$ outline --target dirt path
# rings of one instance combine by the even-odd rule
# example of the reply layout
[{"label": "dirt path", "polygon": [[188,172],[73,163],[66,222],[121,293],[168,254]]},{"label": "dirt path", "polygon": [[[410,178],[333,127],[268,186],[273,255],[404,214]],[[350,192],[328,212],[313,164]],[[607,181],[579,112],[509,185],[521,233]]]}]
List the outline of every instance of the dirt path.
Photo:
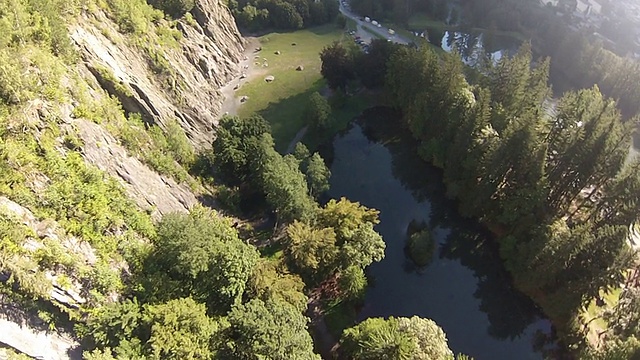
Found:
[{"label": "dirt path", "polygon": [[325,320],[321,304],[320,296],[320,292],[315,292],[310,295],[307,310],[307,316],[311,319],[310,326],[311,333],[316,349],[324,360],[329,360],[334,359],[335,352],[338,342],[330,332],[326,323]]},{"label": "dirt path", "polygon": [[308,129],[308,126],[305,126],[297,132],[295,136],[291,141],[288,146],[286,153],[288,154],[293,152],[297,143],[300,142],[306,133]]},{"label": "dirt path", "polygon": [[221,109],[220,116],[227,115],[237,115],[238,111],[238,108],[241,104],[240,98],[236,98],[236,92],[242,84],[254,78],[258,72],[253,64],[253,60],[256,53],[256,49],[261,45],[257,38],[253,37],[246,37],[247,45],[243,56],[243,60],[239,63],[240,73],[226,85],[220,89],[224,99]]}]

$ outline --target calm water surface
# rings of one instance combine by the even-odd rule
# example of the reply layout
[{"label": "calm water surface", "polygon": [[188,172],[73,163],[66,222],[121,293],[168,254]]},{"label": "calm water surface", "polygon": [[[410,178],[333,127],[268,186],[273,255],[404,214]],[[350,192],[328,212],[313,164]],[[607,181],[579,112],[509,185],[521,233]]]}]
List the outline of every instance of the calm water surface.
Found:
[{"label": "calm water surface", "polygon": [[[332,160],[331,197],[338,198],[344,196],[380,211],[380,223],[377,227],[387,245],[385,259],[368,268],[372,285],[367,292],[364,306],[359,314],[359,321],[368,317],[409,316],[417,315],[435,320],[446,331],[451,349],[473,356],[476,360],[493,359],[542,359],[542,355],[534,350],[534,341],[539,335],[551,333],[549,322],[543,319],[530,300],[514,290],[509,279],[488,239],[488,234],[475,223],[461,218],[455,211],[455,205],[444,197],[445,191],[439,170],[431,167],[416,157],[411,138],[397,134],[399,119],[388,109],[378,108],[367,111],[346,133],[337,136],[333,143],[333,153],[324,155]],[[419,270],[405,257],[404,248],[408,224],[413,220],[426,221],[433,230],[438,245],[432,263]]]}]

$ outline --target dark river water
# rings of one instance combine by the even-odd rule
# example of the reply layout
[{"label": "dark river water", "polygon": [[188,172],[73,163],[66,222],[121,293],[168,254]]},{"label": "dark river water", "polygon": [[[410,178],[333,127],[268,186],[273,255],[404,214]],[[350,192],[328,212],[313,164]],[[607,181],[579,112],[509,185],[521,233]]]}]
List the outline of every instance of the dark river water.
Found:
[{"label": "dark river water", "polygon": [[[510,278],[505,272],[487,233],[475,222],[462,218],[456,213],[455,204],[446,198],[440,171],[423,162],[415,154],[414,141],[399,129],[400,119],[390,109],[376,108],[367,111],[345,132],[334,139],[332,148],[324,155],[332,164],[331,188],[329,195],[333,198],[345,197],[380,210],[380,223],[376,228],[382,235],[386,243],[386,254],[384,260],[369,267],[368,273],[371,284],[358,320],[370,317],[409,316],[416,315],[433,319],[446,331],[451,350],[457,353],[464,353],[478,360],[521,359],[542,359],[538,340],[551,333],[551,324],[543,318],[529,299],[513,289]],[[404,249],[408,224],[413,220],[426,221],[434,233],[437,246],[432,262],[424,268],[416,268],[405,255]]]}]

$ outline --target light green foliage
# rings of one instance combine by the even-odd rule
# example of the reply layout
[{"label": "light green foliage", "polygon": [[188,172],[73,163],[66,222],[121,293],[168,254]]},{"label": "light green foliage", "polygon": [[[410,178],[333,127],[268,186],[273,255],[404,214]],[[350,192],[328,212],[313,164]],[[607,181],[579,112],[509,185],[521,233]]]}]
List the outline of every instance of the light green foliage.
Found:
[{"label": "light green foliage", "polygon": [[622,339],[615,339],[607,341],[604,346],[597,350],[592,348],[586,349],[583,354],[580,355],[580,358],[586,360],[635,360],[640,359],[640,341],[634,336]]},{"label": "light green foliage", "polygon": [[408,335],[399,331],[397,320],[393,318],[387,320],[380,318],[369,318],[357,325],[344,331],[340,341],[340,352],[349,358],[356,360],[375,360],[379,359],[402,360],[409,360],[416,349],[416,345]]},{"label": "light green foliage", "polygon": [[231,341],[229,358],[248,360],[270,359],[275,360],[320,360],[319,356],[313,353],[313,345],[312,340],[307,330],[307,319],[292,305],[274,300],[263,301],[259,299],[253,299],[247,303],[233,308],[227,317],[230,324],[229,337]]},{"label": "light green foliage", "polygon": [[380,261],[384,256],[385,243],[380,235],[372,228],[378,221],[378,211],[374,209],[369,209],[356,202],[352,202],[342,197],[340,201],[330,200],[324,208],[317,210],[316,220],[310,226],[308,222],[294,222],[287,229],[287,239],[285,253],[288,259],[305,279],[315,282],[319,282],[344,270],[353,267],[363,269],[375,261]]},{"label": "light green foliage", "polygon": [[167,149],[175,160],[179,163],[188,166],[194,161],[195,154],[193,147],[182,128],[175,119],[166,123],[166,137]]},{"label": "light green foliage", "polygon": [[170,301],[164,304],[154,305],[145,305],[143,314],[142,321],[150,326],[150,337],[146,344],[149,349],[149,359],[208,359],[211,355],[209,344],[210,338],[216,330],[216,324],[206,314],[206,307],[202,304],[198,304],[190,298],[184,298]]},{"label": "light green foliage", "polygon": [[314,153],[308,160],[305,173],[310,193],[316,197],[330,189],[329,180],[331,173],[324,161],[318,153]]},{"label": "light green foliage", "polygon": [[178,182],[191,181],[187,169],[192,166],[195,158],[193,147],[176,120],[168,120],[165,133],[161,128],[155,125],[148,127],[144,124],[140,115],[135,113],[129,115],[129,119],[124,119],[118,114],[107,126],[110,130],[122,143],[128,151],[136,155],[157,172],[171,176]]},{"label": "light green foliage", "polygon": [[153,23],[163,18],[163,12],[154,9],[143,0],[105,0],[110,10],[109,14],[118,25],[121,31],[125,33],[133,33],[138,35],[142,35],[148,32]]},{"label": "light green foliage", "polygon": [[276,262],[262,259],[257,263],[249,280],[247,286],[247,294],[253,298],[259,298],[266,301],[270,299],[288,303],[294,306],[302,313],[307,307],[307,298],[303,291],[305,284],[299,276],[287,272],[286,270],[279,267]]},{"label": "light green foliage", "polygon": [[86,324],[78,327],[78,332],[99,349],[92,352],[89,358],[102,359],[108,359],[112,349],[119,358],[124,357],[134,359],[142,358],[153,359],[208,359],[211,355],[210,340],[217,328],[216,323],[206,315],[206,307],[190,298],[181,298],[158,304],[140,306],[136,301],[126,300],[120,303],[113,303],[94,310]]},{"label": "light green foliage", "polygon": [[300,142],[297,142],[294,148],[293,154],[296,159],[300,162],[301,166],[301,170],[306,173],[306,168],[304,164],[305,164],[308,159],[311,155],[306,145]]},{"label": "light green foliage", "polygon": [[297,268],[316,276],[325,276],[335,268],[339,249],[336,245],[336,236],[333,228],[324,228],[320,229],[314,228],[302,222],[295,221],[287,228],[288,244],[287,242],[286,252]]},{"label": "light green foliage", "polygon": [[344,239],[351,238],[356,230],[364,223],[370,223],[374,225],[379,223],[378,215],[379,211],[375,209],[370,209],[357,202],[353,202],[343,197],[338,201],[332,199],[318,212],[318,222],[327,227],[333,227],[340,240]]},{"label": "light green foliage", "polygon": [[609,322],[609,328],[613,331],[614,335],[623,339],[633,336],[636,337],[640,336],[640,290],[634,287],[629,287],[622,290],[619,300],[610,312],[605,313],[604,318]]},{"label": "light green foliage", "polygon": [[358,227],[350,238],[344,240],[340,254],[342,267],[357,266],[363,268],[369,266],[371,263],[380,261],[384,258],[385,244],[380,234],[374,230],[372,223],[365,223]]},{"label": "light green foliage", "polygon": [[338,280],[339,286],[344,298],[348,300],[361,300],[364,296],[365,291],[368,284],[366,276],[362,268],[355,266],[351,266],[340,272],[340,276]]},{"label": "light green foliage", "polygon": [[420,360],[425,360],[450,359],[453,355],[447,344],[447,339],[444,332],[433,320],[421,318],[417,316],[409,318],[401,317],[397,318],[398,324],[398,331],[405,333],[413,339],[416,344],[416,349],[411,359]]},{"label": "light green foliage", "polygon": [[132,202],[127,198],[122,189],[113,179],[107,178],[105,174],[86,165],[80,155],[74,152],[69,153],[66,158],[61,158],[55,151],[47,152],[47,159],[48,175],[55,180],[46,190],[44,194],[42,213],[45,217],[55,218],[70,233],[88,241],[99,251],[110,253],[116,250],[117,244],[112,237],[107,235],[107,229],[127,224],[131,230],[150,237],[153,233],[153,228],[150,223],[150,219],[136,210]]},{"label": "light green foliage", "polygon": [[224,312],[233,304],[239,301],[245,289],[245,285],[258,258],[257,250],[239,240],[236,229],[232,228],[230,220],[221,216],[215,212],[201,207],[196,207],[188,214],[166,214],[159,224],[155,250],[147,262],[146,276],[157,276],[159,289],[150,288],[151,296],[156,296],[161,298],[174,297],[178,294],[192,294],[195,298],[205,302],[218,312]]},{"label": "light green foliage", "polygon": [[333,229],[337,236],[337,243],[340,247],[339,256],[339,263],[342,268],[347,268],[351,266],[356,266],[362,268],[366,267],[375,261],[380,261],[384,256],[384,251],[386,246],[381,236],[373,229],[374,225],[378,223],[378,211],[364,207],[357,202],[352,202],[342,197],[339,201],[331,200],[319,211],[318,218],[319,224]]},{"label": "light green foliage", "polygon": [[110,348],[108,348],[103,350],[101,349],[95,349],[91,351],[84,351],[83,354],[83,359],[86,360],[116,360],[116,358],[114,357]]},{"label": "light green foliage", "polygon": [[4,292],[5,286],[10,290],[16,284],[20,292],[34,298],[47,297],[51,287],[50,282],[46,278],[42,271],[33,271],[38,269],[38,264],[25,257],[26,251],[22,246],[27,236],[32,236],[32,231],[15,219],[3,213],[3,209],[0,209],[0,272],[10,275],[8,283],[0,283],[0,291]]},{"label": "light green foliage", "polygon": [[331,114],[331,107],[327,99],[323,97],[320,93],[314,91],[309,98],[306,112],[305,117],[308,121],[310,126],[321,130],[326,128],[329,122]]},{"label": "light green foliage", "polygon": [[3,348],[1,349],[0,350],[0,357],[7,360],[28,360],[32,359],[32,358],[25,354],[21,353],[19,353],[10,348]]},{"label": "light green foliage", "polygon": [[378,359],[405,360],[411,359],[422,360],[447,360],[453,358],[453,354],[448,347],[446,336],[440,327],[431,320],[415,316],[411,318],[390,318],[386,320],[381,318],[370,318],[355,326],[344,331],[341,341],[341,352],[353,359]]}]

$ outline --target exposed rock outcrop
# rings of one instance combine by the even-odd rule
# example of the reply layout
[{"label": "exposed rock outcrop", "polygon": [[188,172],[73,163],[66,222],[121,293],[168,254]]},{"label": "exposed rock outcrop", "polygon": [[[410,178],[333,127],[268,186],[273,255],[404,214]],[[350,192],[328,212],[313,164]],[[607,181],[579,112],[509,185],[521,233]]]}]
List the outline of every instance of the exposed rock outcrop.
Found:
[{"label": "exposed rock outcrop", "polygon": [[[196,23],[179,20],[177,28],[183,34],[177,48],[165,46],[157,54],[172,72],[171,77],[162,79],[155,76],[150,66],[148,57],[140,47],[130,44],[117,30],[117,26],[103,13],[95,13],[87,16],[93,16],[99,21],[81,20],[71,30],[71,37],[79,49],[86,66],[106,90],[118,97],[126,111],[140,113],[145,121],[163,126],[168,119],[176,118],[195,146],[203,146],[211,140],[223,99],[219,89],[239,73],[238,65],[243,52],[244,42],[227,7],[218,0],[197,0],[192,13]],[[107,69],[127,91],[123,92],[109,85],[100,69]]]},{"label": "exposed rock outcrop", "polygon": [[121,182],[128,194],[142,209],[151,210],[153,217],[157,219],[161,215],[172,212],[184,212],[192,208],[198,201],[189,187],[184,184],[177,184],[173,179],[161,175],[153,171],[139,160],[128,155],[126,151],[117,141],[114,137],[98,125],[82,119],[74,120],[79,136],[84,141],[83,154],[87,161],[110,174]]},{"label": "exposed rock outcrop", "polygon": [[[36,326],[33,318],[18,308],[8,303],[4,303],[0,297],[0,345],[14,349],[18,352],[35,359],[58,360],[65,360],[67,359],[78,360],[82,359],[82,352],[78,343],[70,337],[64,334],[57,332],[48,331],[44,326]],[[0,352],[0,359],[4,359],[2,351]]]}]

